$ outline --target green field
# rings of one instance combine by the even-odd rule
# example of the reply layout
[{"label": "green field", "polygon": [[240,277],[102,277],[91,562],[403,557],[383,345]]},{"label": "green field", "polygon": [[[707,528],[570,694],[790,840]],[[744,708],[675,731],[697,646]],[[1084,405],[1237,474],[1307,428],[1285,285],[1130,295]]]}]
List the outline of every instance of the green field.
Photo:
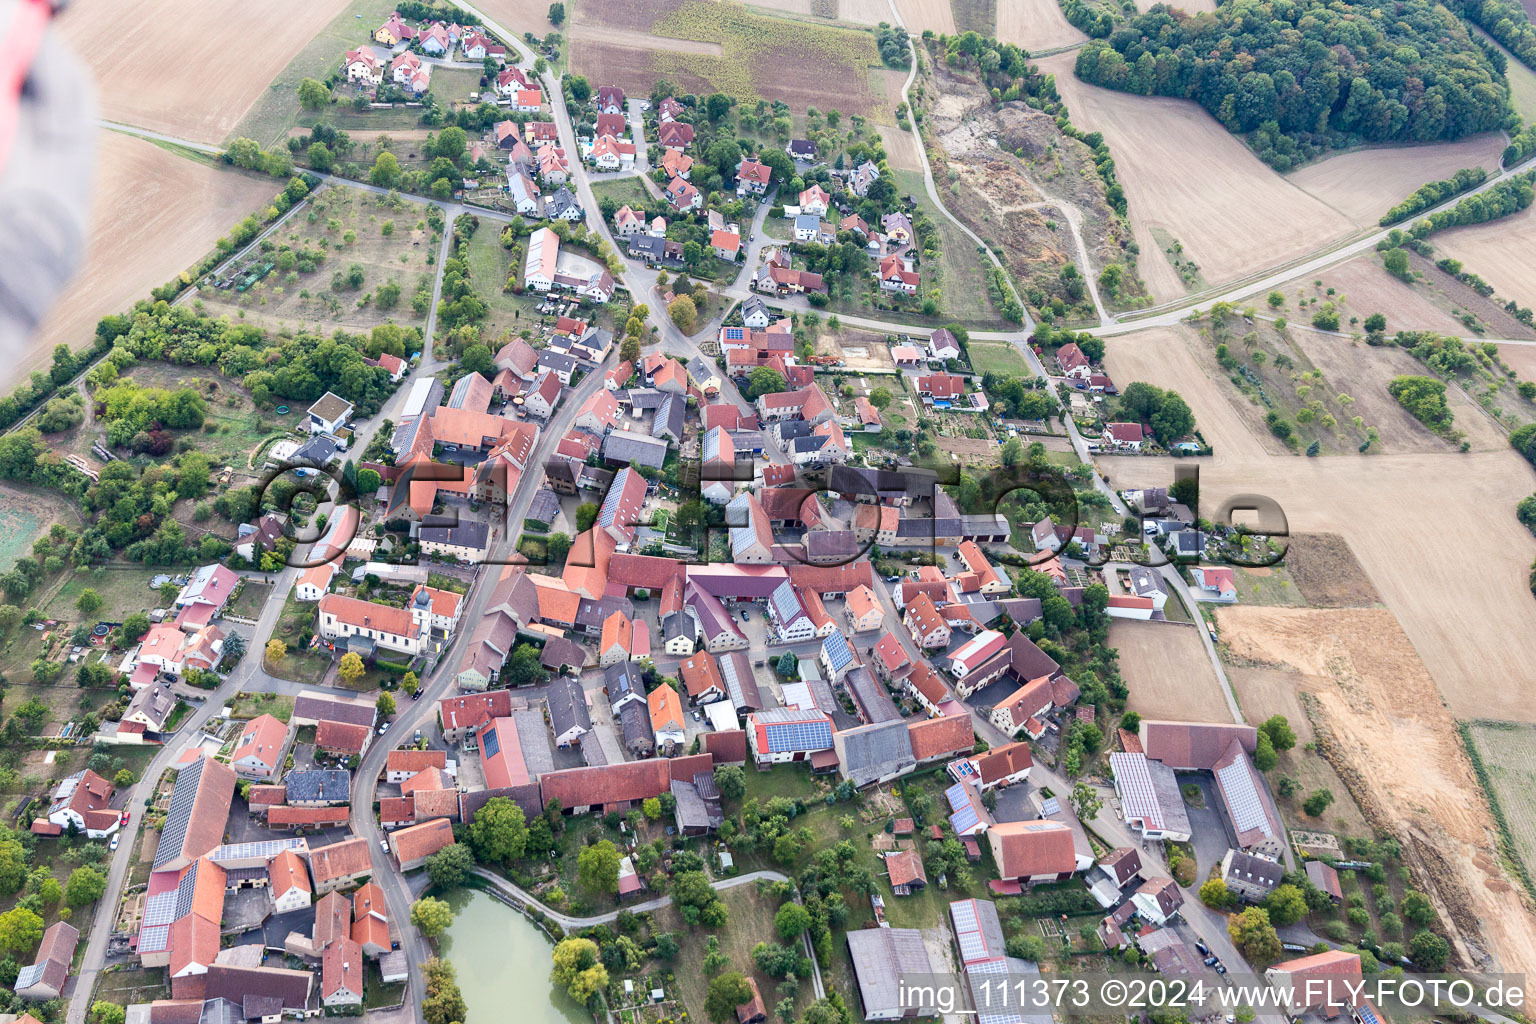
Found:
[{"label": "green field", "polygon": [[628,205],[633,208],[655,212],[659,208],[660,202],[650,195],[639,178],[631,176],[593,182],[590,187],[597,199],[611,198],[620,206]]},{"label": "green field", "polygon": [[973,341],[966,347],[973,368],[978,374],[989,373],[1018,376],[1030,376],[1031,372],[1024,358],[1014,345],[1004,342],[985,342]]},{"label": "green field", "polygon": [[0,571],[9,571],[21,557],[29,552],[39,524],[37,517],[27,510],[6,508],[0,510]]},{"label": "green field", "polygon": [[987,269],[990,264],[971,239],[952,221],[935,207],[927,195],[924,179],[920,171],[895,170],[894,177],[899,194],[917,196],[917,206],[934,223],[940,239],[940,258],[936,269],[932,264],[923,264],[921,291],[925,295],[936,277],[941,296],[940,303],[941,314],[951,320],[958,319],[965,323],[996,326],[1000,321],[993,313],[989,298]]},{"label": "green field", "polygon": [[536,311],[539,303],[536,293],[528,292],[520,296],[503,289],[511,275],[521,279],[526,238],[520,239],[513,250],[503,248],[500,241],[500,224],[484,221],[469,242],[468,251],[471,278],[477,292],[487,305],[488,315],[480,331],[493,353],[513,334],[538,327],[539,316]]},{"label": "green field", "polygon": [[990,37],[996,35],[996,0],[949,0],[957,32],[974,31],[980,35]]}]

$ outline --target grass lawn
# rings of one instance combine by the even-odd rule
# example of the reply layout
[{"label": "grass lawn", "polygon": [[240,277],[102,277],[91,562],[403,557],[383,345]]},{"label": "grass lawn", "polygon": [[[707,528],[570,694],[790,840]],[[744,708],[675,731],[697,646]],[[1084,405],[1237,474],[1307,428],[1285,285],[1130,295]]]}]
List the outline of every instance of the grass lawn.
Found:
[{"label": "grass lawn", "polygon": [[500,241],[500,225],[493,222],[484,222],[471,239],[468,247],[471,279],[475,282],[476,290],[488,307],[487,319],[481,329],[483,338],[489,339],[493,354],[508,337],[525,329],[536,330],[542,321],[537,311],[540,300],[536,293],[530,292],[520,295],[502,289],[510,278],[521,281],[523,261],[526,253],[526,236],[511,250],[503,248]]},{"label": "grass lawn", "polygon": [[290,720],[296,699],[292,696],[267,693],[252,693],[246,692],[239,695],[230,703],[232,719],[251,719],[268,713],[286,724]]},{"label": "grass lawn", "polygon": [[[937,278],[941,293],[940,304],[941,314],[969,323],[996,325],[1003,322],[992,310],[989,294],[987,269],[990,265],[985,256],[977,252],[976,244],[928,200],[922,172],[901,170],[893,172],[899,194],[917,196],[918,205],[935,225],[940,238],[940,256],[937,269]],[[934,276],[935,267],[925,263],[921,269],[923,280],[921,286],[925,295]]]},{"label": "grass lawn", "polygon": [[978,341],[969,343],[967,349],[973,369],[979,374],[990,372],[1003,375],[1030,376],[1031,372],[1022,354],[1013,345],[1002,342],[982,342]]},{"label": "grass lawn", "polygon": [[273,590],[272,585],[247,579],[233,601],[225,609],[226,613],[237,617],[253,619],[257,618]]},{"label": "grass lawn", "polygon": [[122,562],[74,573],[41,609],[46,617],[74,623],[82,618],[75,605],[82,591],[93,588],[104,603],[92,620],[118,621],[135,612],[147,612],[162,605],[161,596],[147,585],[156,572],[137,564]]},{"label": "grass lawn", "polygon": [[377,959],[365,958],[364,998],[363,1006],[365,1010],[388,1008],[399,1006],[402,1002],[406,986],[406,982],[384,983],[379,968]]},{"label": "grass lawn", "polygon": [[659,207],[659,202],[647,190],[639,178],[634,176],[593,182],[591,188],[599,202],[605,198],[611,198],[620,206],[627,205],[635,209],[646,210],[654,215]]},{"label": "grass lawn", "polygon": [[191,711],[191,706],[184,701],[178,700],[166,727],[166,732],[174,732]]},{"label": "grass lawn", "polygon": [[263,658],[263,668],[270,674],[279,678],[312,685],[319,685],[329,670],[331,662],[329,654],[310,651],[297,652],[290,650],[281,662],[275,665],[269,660]]},{"label": "grass lawn", "polygon": [[1304,597],[1291,579],[1289,572],[1282,565],[1254,570],[1235,568],[1239,600],[1247,604],[1290,606],[1304,606],[1306,602]]},{"label": "grass lawn", "polygon": [[165,971],[157,968],[122,967],[110,969],[99,976],[94,999],[126,1005],[171,998]]},{"label": "grass lawn", "polygon": [[[759,895],[755,885],[747,884],[720,891],[720,897],[730,910],[727,925],[717,930],[688,927],[674,908],[670,907],[655,912],[658,930],[673,932],[678,938],[680,948],[674,984],[692,1019],[701,1017],[710,978],[690,965],[700,964],[704,958],[708,937],[712,934],[718,939],[721,951],[729,960],[728,970],[738,970],[754,976],[770,1014],[780,998],[777,981],[754,970],[751,950],[760,942],[777,943],[779,939],[773,924],[773,916],[781,901]],[[815,998],[809,981],[801,981],[795,994],[797,1009],[803,1009]]]}]

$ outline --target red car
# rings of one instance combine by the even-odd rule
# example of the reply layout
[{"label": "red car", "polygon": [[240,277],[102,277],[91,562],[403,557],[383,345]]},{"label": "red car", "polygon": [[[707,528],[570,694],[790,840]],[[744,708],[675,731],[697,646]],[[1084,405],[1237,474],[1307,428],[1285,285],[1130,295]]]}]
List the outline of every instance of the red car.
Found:
[{"label": "red car", "polygon": [[120,823],[121,826],[127,826],[129,822],[130,812],[128,809],[124,809],[121,814]]}]

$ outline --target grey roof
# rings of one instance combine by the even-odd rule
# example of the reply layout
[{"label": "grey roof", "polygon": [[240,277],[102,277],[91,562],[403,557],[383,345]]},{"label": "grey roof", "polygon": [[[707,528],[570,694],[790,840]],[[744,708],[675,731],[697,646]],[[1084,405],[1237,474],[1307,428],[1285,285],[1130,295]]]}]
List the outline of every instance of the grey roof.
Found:
[{"label": "grey roof", "polygon": [[354,704],[349,702],[331,699],[321,694],[301,694],[296,697],[293,716],[303,719],[328,720],[357,725],[373,726],[377,710],[370,704]]},{"label": "grey roof", "polygon": [[547,488],[542,488],[533,495],[527,514],[528,519],[548,525],[558,516],[560,509],[559,497],[551,490]]},{"label": "grey roof", "polygon": [[854,532],[843,530],[835,531],[813,530],[805,533],[804,542],[807,555],[810,559],[839,557],[851,560],[864,547]]},{"label": "grey roof", "polygon": [[419,532],[419,539],[424,542],[457,546],[478,550],[486,547],[489,534],[489,526],[483,522],[465,519],[452,526],[423,526]]},{"label": "grey roof", "polygon": [[1284,876],[1284,867],[1274,861],[1238,850],[1230,850],[1225,867],[1226,877],[1236,877],[1247,883],[1259,885],[1272,889],[1280,884]]},{"label": "grey roof", "polygon": [[[928,956],[922,932],[918,929],[898,928],[869,928],[847,931],[846,938],[858,985],[866,1019],[878,1017],[899,1017],[913,1008],[904,1005],[903,994],[899,991],[901,975],[913,978],[933,974],[935,970]],[[935,1012],[933,1008],[920,1008],[927,1014]]]},{"label": "grey roof", "polygon": [[544,213],[546,217],[551,219],[562,216],[569,208],[574,207],[580,210],[580,203],[576,196],[566,186],[561,186],[555,193],[546,200]]},{"label": "grey roof", "polygon": [[719,372],[699,354],[689,360],[686,367],[688,374],[697,382],[703,381],[713,377],[719,377]]},{"label": "grey roof", "polygon": [[577,727],[584,731],[591,731],[592,725],[581,684],[573,678],[562,676],[553,681],[548,692],[548,704],[550,719],[557,737]]},{"label": "grey roof", "polygon": [[865,720],[872,723],[900,720],[901,715],[883,684],[878,681],[865,665],[856,665],[848,671],[843,682],[859,707]]},{"label": "grey roof", "polygon": [[595,601],[588,598],[582,598],[579,603],[575,621],[575,625],[584,629],[595,631],[600,630],[604,622],[615,612],[620,612],[627,618],[632,619],[636,616],[633,602],[628,597],[607,595]]},{"label": "grey roof", "polygon": [[709,772],[697,773],[692,781],[671,781],[670,788],[675,800],[675,819],[679,829],[717,829],[724,819],[719,792]]},{"label": "grey roof", "polygon": [[765,438],[762,431],[754,430],[740,430],[734,429],[726,431],[732,441],[733,448],[736,453],[751,452],[761,452],[765,446]]},{"label": "grey roof", "polygon": [[685,637],[692,641],[696,641],[698,628],[696,622],[683,609],[667,615],[660,623],[664,644],[680,637]]},{"label": "grey roof", "polygon": [[565,353],[548,349],[540,350],[537,366],[544,370],[552,370],[558,373],[569,373],[579,368],[578,360]]},{"label": "grey roof", "polygon": [[731,702],[738,712],[762,710],[764,704],[756,683],[755,678],[746,655],[739,651],[732,651],[718,657],[717,662]]},{"label": "grey roof", "polygon": [[633,662],[626,661],[613,663],[604,670],[604,686],[610,704],[632,694],[644,698],[645,691],[640,672]]},{"label": "grey roof", "polygon": [[281,1000],[284,1008],[291,1011],[306,1009],[315,977],[312,972],[268,967],[242,967],[215,963],[203,975],[205,998],[223,998],[242,1001],[248,996],[272,996]]},{"label": "grey roof", "polygon": [[664,432],[679,442],[683,438],[686,408],[686,398],[672,393],[665,393],[655,415],[653,426],[653,432],[658,435]]},{"label": "grey roof", "polygon": [[643,702],[631,702],[620,709],[620,721],[625,745],[633,750],[638,745],[645,747],[654,747],[654,736],[647,707]]},{"label": "grey roof", "polygon": [[877,780],[911,768],[916,764],[910,741],[910,734],[905,722],[898,718],[835,732],[833,740],[843,776],[858,786],[867,785]]},{"label": "grey roof", "polygon": [[511,712],[518,735],[522,758],[529,774],[535,777],[554,770],[555,765],[543,716],[539,711],[532,709],[518,709]]},{"label": "grey roof", "polygon": [[616,429],[605,437],[602,450],[603,457],[610,462],[643,465],[660,468],[664,463],[668,446],[664,439]]},{"label": "grey roof", "polygon": [[845,496],[854,495],[864,498],[908,496],[913,499],[931,498],[937,486],[937,477],[933,471],[915,469],[899,471],[883,470],[852,466],[836,466],[830,472],[828,488]]},{"label": "grey roof", "polygon": [[167,687],[155,683],[144,687],[135,694],[124,713],[125,718],[141,712],[151,723],[148,727],[149,731],[158,732],[162,730],[177,702],[176,695]]},{"label": "grey roof", "polygon": [[328,803],[347,803],[350,799],[350,773],[343,770],[307,770],[290,772],[283,778],[288,803],[322,801]]},{"label": "grey roof", "polygon": [[759,311],[767,313],[771,316],[771,311],[764,301],[758,296],[749,296],[742,304],[741,311],[744,318],[748,317]]},{"label": "grey roof", "polygon": [[779,437],[783,441],[793,441],[809,436],[814,428],[812,424],[800,419],[786,419],[778,422],[775,427]]},{"label": "grey roof", "polygon": [[247,996],[242,999],[240,1005],[224,997],[204,1000],[198,1024],[244,1024],[247,1018],[246,1006],[249,1002],[257,1012],[250,1015],[259,1017],[263,1015],[262,1010],[271,1005],[272,1014],[280,1013],[282,1009],[281,1000],[274,997],[258,996]]},{"label": "grey roof", "polygon": [[564,637],[552,637],[545,643],[540,659],[542,666],[553,671],[561,671],[566,668],[580,669],[585,663],[586,656],[584,650],[572,640]]}]

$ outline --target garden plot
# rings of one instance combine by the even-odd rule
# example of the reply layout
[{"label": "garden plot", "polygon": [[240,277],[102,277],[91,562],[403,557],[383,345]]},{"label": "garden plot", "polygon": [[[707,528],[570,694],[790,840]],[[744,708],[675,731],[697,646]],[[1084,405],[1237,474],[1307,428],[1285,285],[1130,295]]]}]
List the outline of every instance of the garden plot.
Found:
[{"label": "garden plot", "polygon": [[[201,299],[214,311],[238,310],[278,324],[330,333],[336,326],[361,331],[391,320],[409,323],[422,319],[412,310],[411,299],[423,277],[431,274],[438,247],[425,219],[425,207],[407,201],[392,207],[386,197],[338,186],[318,193],[308,204],[269,238],[276,251],[257,251],[219,272],[225,280],[270,265],[270,270],[243,293],[235,287],[218,288],[206,280],[199,285]],[[308,272],[303,271],[305,252],[322,255]],[[384,292],[397,289],[392,304]],[[298,264],[284,270],[297,254]],[[280,250],[286,246],[292,251],[287,257]]]}]

